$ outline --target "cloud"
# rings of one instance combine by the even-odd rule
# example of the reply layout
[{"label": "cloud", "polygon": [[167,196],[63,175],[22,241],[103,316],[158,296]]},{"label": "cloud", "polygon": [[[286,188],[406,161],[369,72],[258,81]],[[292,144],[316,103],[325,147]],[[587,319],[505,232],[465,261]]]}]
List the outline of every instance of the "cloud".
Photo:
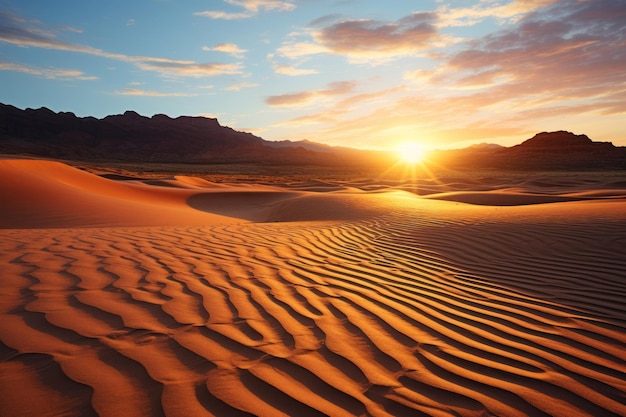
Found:
[{"label": "cloud", "polygon": [[295,43],[290,43],[278,48],[277,52],[281,55],[291,59],[295,59],[304,56],[323,53],[333,53],[328,48],[323,45],[313,43],[309,42],[299,42]]},{"label": "cloud", "polygon": [[319,113],[301,116],[274,124],[279,127],[284,126],[298,127],[307,125],[339,123],[340,116],[347,115],[355,109],[370,108],[377,103],[388,103],[392,95],[405,90],[405,88],[401,86],[378,91],[352,95],[341,100],[335,103],[330,107]]},{"label": "cloud", "polygon": [[65,31],[77,33],[83,33],[83,29],[75,28],[71,26],[66,25],[61,27],[61,29]]},{"label": "cloud", "polygon": [[409,54],[423,49],[436,35],[436,30],[432,23],[436,16],[431,13],[416,13],[393,23],[368,20],[355,20],[338,22],[314,34],[315,39],[331,51],[339,54],[372,55]]},{"label": "cloud", "polygon": [[358,94],[348,97],[340,101],[335,104],[335,111],[342,109],[348,109],[363,106],[366,102],[369,107],[376,102],[383,103],[388,103],[392,95],[406,90],[405,86],[399,86],[375,92]]},{"label": "cloud", "polygon": [[314,27],[319,26],[323,26],[337,21],[342,19],[342,16],[339,14],[328,14],[330,15],[325,15],[315,19],[309,23],[309,26]]},{"label": "cloud", "polygon": [[222,43],[211,47],[203,46],[201,50],[208,51],[213,51],[226,53],[233,56],[237,58],[243,58],[248,50],[243,49],[235,44],[231,43]]},{"label": "cloud", "polygon": [[250,18],[254,16],[254,14],[244,12],[242,13],[231,13],[219,11],[205,11],[201,12],[197,12],[193,14],[197,16],[207,17],[215,20],[219,19],[226,20],[236,20]]},{"label": "cloud", "polygon": [[224,89],[227,91],[239,91],[245,88],[250,88],[257,87],[260,85],[258,84],[245,82],[241,82],[241,83],[229,86]]},{"label": "cloud", "polygon": [[310,104],[316,100],[348,94],[352,91],[356,85],[356,83],[352,81],[344,81],[342,82],[334,82],[329,84],[327,89],[306,91],[295,93],[271,96],[266,99],[265,103],[273,107],[287,107],[302,106]]},{"label": "cloud", "polygon": [[203,77],[225,74],[235,74],[240,72],[241,64],[201,63],[188,60],[179,60],[157,57],[150,57],[134,56],[108,52],[94,47],[60,41],[51,34],[30,25],[23,19],[10,13],[0,11],[0,42],[3,42],[23,47],[31,47],[64,51],[87,54],[132,63],[144,70],[155,71],[168,76]]},{"label": "cloud", "polygon": [[299,69],[292,66],[282,65],[274,65],[273,67],[275,72],[278,74],[293,76],[309,75],[318,73],[318,70],[308,69]]},{"label": "cloud", "polygon": [[[438,66],[431,69],[405,70],[404,78],[416,82],[407,87],[407,94],[400,91],[375,98],[363,105],[360,101],[363,95],[349,95],[318,113],[294,118],[274,125],[289,127],[289,135],[307,136],[313,133],[328,143],[384,148],[393,140],[421,139],[434,146],[467,145],[469,141],[498,141],[512,144],[536,131],[554,129],[572,129],[588,121],[587,116],[607,116],[608,123],[621,123],[626,112],[626,27],[626,8],[613,0],[578,1],[560,0],[539,8],[530,7],[531,3],[527,2],[527,13],[515,17],[514,22],[495,32],[456,46],[454,51],[438,57]],[[305,95],[290,97],[293,101],[311,99]],[[520,8],[523,2],[515,2]]]},{"label": "cloud", "polygon": [[99,77],[85,75],[82,71],[54,68],[45,68],[4,62],[0,62],[0,70],[5,71],[10,71],[19,72],[45,78],[50,79],[61,79],[68,80],[66,79],[81,80],[97,80]]},{"label": "cloud", "polygon": [[197,16],[207,17],[212,19],[235,20],[250,18],[256,16],[261,10],[266,11],[277,11],[282,12],[295,10],[296,6],[292,3],[276,0],[223,0],[227,3],[238,7],[242,7],[245,11],[241,12],[205,11],[193,13]]},{"label": "cloud", "polygon": [[505,4],[481,2],[471,7],[455,8],[445,5],[438,8],[437,11],[439,18],[438,26],[444,27],[465,26],[472,26],[488,18],[496,18],[504,21],[508,20],[514,23],[522,16],[539,8],[545,7],[556,2],[558,0],[515,0]]},{"label": "cloud", "polygon": [[277,95],[268,97],[265,101],[267,104],[273,107],[283,107],[300,106],[308,104],[316,97],[316,91],[304,91],[306,92],[293,93],[289,94]]},{"label": "cloud", "polygon": [[[445,146],[479,137],[482,139],[515,135],[518,140],[520,133],[527,133],[528,124],[519,122],[506,124],[488,117],[483,117],[474,115],[461,119],[463,124],[459,123],[459,114],[461,107],[445,98],[421,97],[408,96],[403,98],[372,103],[358,109],[366,112],[342,108],[339,103],[332,107],[316,114],[308,115],[282,122],[278,126],[288,126],[292,137],[294,131],[315,124],[314,131],[316,136],[324,139],[324,143],[348,146],[354,146],[375,149],[388,149],[397,144],[411,140],[420,141],[431,146]],[[299,136],[309,136],[303,129]],[[453,132],[450,127],[463,126]],[[465,115],[470,114],[470,110],[460,113]],[[384,99],[382,92],[380,97]]]},{"label": "cloud", "polygon": [[53,34],[44,31],[34,26],[29,22],[9,12],[0,11],[0,41],[24,47],[37,47],[41,48],[62,50],[91,53],[95,54],[98,50],[94,48],[71,44],[56,40]]},{"label": "cloud", "polygon": [[291,76],[301,76],[306,75],[317,74],[318,72],[317,70],[296,68],[296,67],[289,65],[282,65],[278,64],[275,60],[275,54],[271,53],[267,55],[267,59],[272,63],[272,66],[276,74],[279,74]]},{"label": "cloud", "polygon": [[168,60],[164,62],[162,61],[145,60],[136,62],[136,65],[143,70],[155,71],[164,75],[177,76],[181,76],[197,78],[212,76],[223,74],[239,74],[242,66],[239,64],[205,63],[200,63],[181,61],[174,61]]},{"label": "cloud", "polygon": [[317,124],[326,124],[335,122],[337,120],[334,114],[332,115],[328,112],[319,113],[310,115],[306,115],[298,117],[277,123],[273,125],[274,127],[291,126],[301,126]]},{"label": "cloud", "polygon": [[530,97],[537,99],[544,95],[551,101],[562,101],[584,99],[600,99],[605,95],[615,92],[616,85],[626,85],[626,41],[626,24],[626,9],[618,2],[607,0],[599,0],[591,2],[574,2],[562,0],[540,11],[529,13],[514,27],[491,34],[468,44],[468,48],[448,56],[438,73],[433,76],[432,81],[441,84],[448,84],[458,88],[477,86],[486,86],[492,102],[514,98],[528,102]]},{"label": "cloud", "polygon": [[227,3],[238,6],[242,7],[248,11],[255,13],[257,13],[262,9],[269,11],[275,10],[280,12],[289,11],[293,11],[296,7],[293,3],[277,0],[225,0]]},{"label": "cloud", "polygon": [[311,29],[309,33],[314,42],[301,42],[285,45],[277,50],[286,57],[294,58],[306,55],[321,53],[326,53],[346,56],[353,60],[359,61],[376,60],[387,60],[409,55],[415,55],[433,47],[434,43],[441,39],[436,28],[437,15],[433,13],[417,12],[394,22],[360,19],[362,20],[344,20],[333,23],[320,29]]},{"label": "cloud", "polygon": [[116,92],[116,94],[121,95],[141,96],[158,97],[179,97],[192,96],[195,94],[177,93],[166,93],[155,91],[149,91],[138,89],[130,88],[126,88],[126,89]]}]

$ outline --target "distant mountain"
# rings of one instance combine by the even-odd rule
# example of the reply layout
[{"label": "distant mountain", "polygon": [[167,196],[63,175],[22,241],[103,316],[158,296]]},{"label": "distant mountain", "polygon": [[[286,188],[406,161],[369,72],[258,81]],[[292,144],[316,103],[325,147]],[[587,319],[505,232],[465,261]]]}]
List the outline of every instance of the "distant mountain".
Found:
[{"label": "distant mountain", "polygon": [[442,164],[449,167],[466,169],[477,168],[549,170],[626,169],[626,147],[617,147],[609,142],[594,142],[585,135],[578,135],[565,131],[539,133],[517,145],[508,148],[490,144],[481,144],[462,149],[437,152],[432,156]]},{"label": "distant mountain", "polygon": [[606,168],[617,169],[626,169],[626,147],[617,147],[609,142],[595,142],[585,135],[578,135],[565,131],[557,131],[555,132],[542,132],[516,146],[504,149],[498,152],[498,158],[505,162],[513,161],[516,167],[524,168],[565,169],[585,168],[592,169]]},{"label": "distant mountain", "polygon": [[[396,162],[396,155],[389,152],[362,151],[350,148],[329,146],[305,140],[272,142],[251,134],[220,125],[216,119],[184,116],[173,118],[161,114],[150,117],[142,116],[132,111],[99,119],[92,117],[78,117],[74,114],[65,112],[56,113],[46,108],[21,110],[15,107],[0,103],[0,153],[29,155],[83,161],[161,162],[168,163],[246,163],[284,165],[357,166],[375,166],[388,167]],[[609,142],[594,142],[586,136],[564,131],[540,133],[516,146],[507,148],[497,145],[484,143],[462,149],[431,152],[432,161],[439,165],[450,168],[469,169],[487,168],[548,170],[573,169],[626,169],[626,147],[616,147]]]},{"label": "distant mountain", "polygon": [[280,141],[268,141],[268,146],[275,148],[285,148],[302,147],[302,148],[317,152],[333,152],[337,149],[329,145],[323,144],[318,143],[307,140],[294,141],[288,140],[284,140]]},{"label": "distant mountain", "polygon": [[594,142],[587,136],[583,134],[578,135],[565,131],[556,131],[554,132],[544,132],[536,134],[534,137],[526,140],[520,144],[511,148],[513,149],[536,150],[567,149],[565,150],[584,149],[588,148],[591,146],[604,145],[614,146],[607,142],[604,143]]},{"label": "distant mountain", "polygon": [[132,111],[99,119],[88,117],[81,118],[72,113],[62,112],[56,113],[46,108],[21,110],[13,106],[0,104],[0,153],[25,154],[74,160],[110,160],[140,162],[213,163],[253,163],[334,165],[359,162],[346,157],[340,149],[307,143],[294,142],[290,145],[278,146],[257,136],[220,125],[217,120],[212,118],[184,116],[173,118],[161,114],[150,117],[142,116]]},{"label": "distant mountain", "polygon": [[481,144],[477,144],[471,145],[465,149],[469,151],[479,151],[490,152],[503,149],[504,148],[502,145],[490,143],[479,143]]}]

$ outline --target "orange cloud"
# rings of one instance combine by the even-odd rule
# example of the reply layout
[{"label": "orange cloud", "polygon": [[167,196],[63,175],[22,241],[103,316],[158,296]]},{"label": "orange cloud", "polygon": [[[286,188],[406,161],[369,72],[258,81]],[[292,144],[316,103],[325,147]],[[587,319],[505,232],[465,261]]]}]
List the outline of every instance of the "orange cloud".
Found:
[{"label": "orange cloud", "polygon": [[294,4],[286,1],[276,0],[225,0],[227,3],[238,6],[242,7],[247,10],[254,13],[258,13],[262,9],[269,11],[275,10],[280,12],[287,11],[293,11],[296,7]]},{"label": "orange cloud", "polygon": [[214,51],[226,53],[231,55],[237,58],[243,58],[245,53],[249,51],[241,48],[235,44],[229,43],[222,43],[210,48],[205,46],[201,50],[208,51]]},{"label": "orange cloud", "polygon": [[380,91],[369,93],[356,94],[348,97],[337,102],[323,112],[301,116],[285,121],[277,123],[273,126],[300,126],[316,124],[328,124],[338,122],[341,116],[349,114],[355,107],[371,106],[378,102],[387,105],[391,96],[395,93],[403,91],[404,87],[400,86]]},{"label": "orange cloud", "polygon": [[302,92],[289,94],[277,95],[269,97],[265,100],[266,104],[275,107],[281,107],[300,106],[308,104],[315,98],[316,94],[314,91],[306,91]]},{"label": "orange cloud", "polygon": [[310,104],[315,100],[325,98],[347,94],[352,92],[357,83],[350,81],[344,81],[342,82],[336,82],[329,84],[328,89],[305,91],[296,93],[270,96],[265,100],[266,104],[275,107],[287,107],[302,106]]},{"label": "orange cloud", "polygon": [[141,69],[159,72],[165,75],[178,76],[182,76],[198,78],[223,74],[235,74],[240,73],[241,65],[239,64],[205,63],[198,63],[186,61],[167,61],[165,62],[149,60],[136,62],[136,65]]},{"label": "orange cloud", "polygon": [[159,97],[177,97],[192,96],[195,94],[177,93],[166,93],[154,91],[148,91],[139,89],[127,88],[118,92],[115,94],[124,95],[140,96]]},{"label": "orange cloud", "polygon": [[230,20],[236,20],[249,18],[255,15],[247,12],[231,13],[219,11],[204,11],[202,12],[197,12],[193,15],[199,16],[206,17],[217,20],[217,19]]},{"label": "orange cloud", "polygon": [[291,66],[281,65],[274,65],[273,67],[276,73],[286,75],[293,76],[297,76],[315,74],[319,72],[317,70],[307,69],[299,69]]},{"label": "orange cloud", "polygon": [[332,123],[337,121],[337,113],[325,112],[310,115],[306,115],[298,117],[288,120],[274,124],[274,126],[278,127],[287,126],[300,126],[316,124],[325,124]]},{"label": "orange cloud", "polygon": [[224,0],[226,3],[243,8],[246,12],[235,12],[235,13],[219,11],[205,11],[193,13],[195,14],[193,15],[207,17],[213,19],[236,20],[250,18],[258,14],[261,10],[270,11],[277,11],[281,12],[294,10],[296,7],[293,3],[277,0]]},{"label": "orange cloud", "polygon": [[260,85],[259,84],[244,82],[242,82],[238,84],[231,85],[225,88],[225,90],[230,91],[239,91],[245,88],[250,88],[257,87]]},{"label": "orange cloud", "polygon": [[64,79],[87,80],[97,80],[99,77],[85,75],[82,71],[54,68],[45,68],[4,62],[0,62],[0,70],[5,71],[11,71],[24,73],[50,79]]},{"label": "orange cloud", "polygon": [[485,2],[480,2],[472,7],[454,8],[447,5],[439,7],[437,11],[439,18],[438,26],[442,27],[457,26],[472,26],[488,18],[493,17],[505,20],[515,20],[527,13],[537,10],[539,8],[548,6],[558,0],[516,0],[503,5],[495,3],[495,5]]}]

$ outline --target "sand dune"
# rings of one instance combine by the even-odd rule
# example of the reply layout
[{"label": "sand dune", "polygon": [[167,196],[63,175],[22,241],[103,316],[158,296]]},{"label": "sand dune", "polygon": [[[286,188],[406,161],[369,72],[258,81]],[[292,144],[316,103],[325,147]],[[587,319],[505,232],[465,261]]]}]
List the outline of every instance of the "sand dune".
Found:
[{"label": "sand dune", "polygon": [[[165,184],[149,185],[142,178],[105,179],[60,164],[42,161],[0,161],[0,207],[2,211],[0,237],[0,416],[318,416],[626,416],[626,251],[626,200],[618,183],[541,179],[540,185],[491,181],[431,183],[430,199],[407,190],[405,183],[307,183],[276,186],[216,184],[204,180],[174,177]],[[527,194],[544,198],[530,204]]]}]

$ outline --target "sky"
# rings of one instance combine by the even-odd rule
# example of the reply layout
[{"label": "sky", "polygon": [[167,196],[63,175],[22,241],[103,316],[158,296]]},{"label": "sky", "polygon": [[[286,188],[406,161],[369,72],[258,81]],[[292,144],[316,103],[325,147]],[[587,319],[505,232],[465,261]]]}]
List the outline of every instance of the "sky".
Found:
[{"label": "sky", "polygon": [[626,146],[626,0],[479,0],[107,0],[0,0],[0,102],[22,108],[45,108],[99,118],[132,110],[146,116],[157,114],[215,117],[223,125],[271,140],[307,140],[334,145],[370,149],[389,149],[406,142],[415,142],[429,148],[457,148],[484,142],[511,146],[544,131],[565,130],[589,136],[593,141],[612,141],[615,145]]}]

